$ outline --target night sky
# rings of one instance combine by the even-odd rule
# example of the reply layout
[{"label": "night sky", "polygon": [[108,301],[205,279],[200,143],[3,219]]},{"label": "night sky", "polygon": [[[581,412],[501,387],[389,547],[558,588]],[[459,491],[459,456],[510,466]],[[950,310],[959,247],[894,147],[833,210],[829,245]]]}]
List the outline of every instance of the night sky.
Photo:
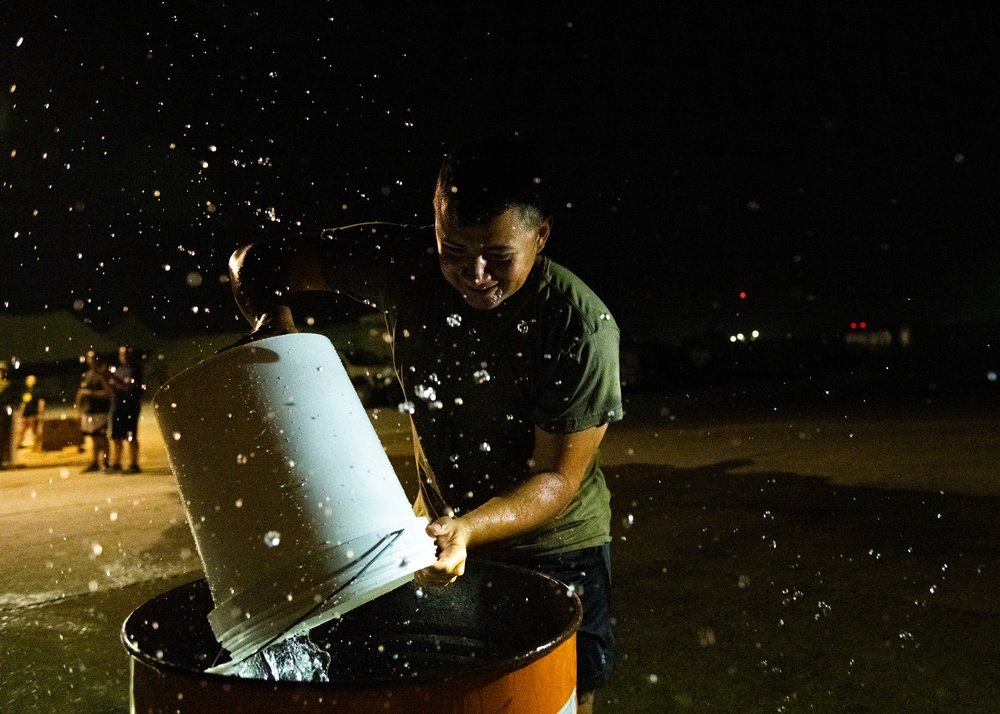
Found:
[{"label": "night sky", "polygon": [[439,159],[452,143],[472,135],[516,130],[547,143],[558,169],[552,180],[564,201],[548,251],[590,283],[607,301],[629,339],[673,339],[700,332],[758,327],[768,335],[841,331],[855,318],[874,325],[1000,319],[996,113],[989,109],[998,94],[995,18],[942,3],[910,3],[904,15],[861,3],[672,3],[645,11],[601,4],[260,2],[110,0],[102,2],[6,2],[0,20],[0,315],[70,309],[100,327],[132,311],[161,333],[243,329],[224,277],[228,255],[243,242],[367,220],[432,223],[430,196]]}]

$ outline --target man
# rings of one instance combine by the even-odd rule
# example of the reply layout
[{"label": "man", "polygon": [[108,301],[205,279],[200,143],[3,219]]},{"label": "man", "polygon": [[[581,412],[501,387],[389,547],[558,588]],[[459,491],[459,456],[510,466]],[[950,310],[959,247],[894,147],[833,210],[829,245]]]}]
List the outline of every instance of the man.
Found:
[{"label": "man", "polygon": [[76,395],[75,404],[80,413],[81,429],[84,439],[91,438],[92,460],[82,471],[86,473],[109,470],[109,442],[107,433],[109,414],[111,406],[111,392],[105,360],[93,350],[88,350],[85,357],[87,367]]},{"label": "man", "polygon": [[16,398],[13,386],[9,379],[9,365],[4,361],[0,361],[0,469],[12,467],[15,461],[14,432],[13,417],[15,413]]},{"label": "man", "polygon": [[123,445],[128,443],[130,465],[125,469],[125,473],[138,474],[141,470],[138,464],[139,453],[138,424],[140,414],[142,392],[144,387],[140,368],[135,359],[132,347],[123,344],[118,350],[118,364],[111,368],[109,382],[112,397],[111,418],[112,463],[110,470],[117,473],[123,472]]},{"label": "man", "polygon": [[417,575],[426,581],[448,583],[464,573],[467,554],[534,567],[572,585],[584,603],[584,621],[578,633],[578,711],[591,712],[595,690],[608,681],[615,657],[610,620],[610,498],[597,454],[608,424],[622,417],[618,361],[619,331],[604,303],[573,274],[541,255],[554,226],[542,191],[545,179],[517,142],[483,142],[451,153],[440,169],[434,197],[435,232],[377,223],[326,231],[320,236],[261,242],[237,250],[229,263],[236,302],[255,328],[248,339],[295,331],[291,296],[300,291],[335,291],[360,299],[384,312],[413,427],[420,489],[414,510],[431,518],[427,531],[440,548],[437,564]]},{"label": "man", "polygon": [[20,414],[21,420],[20,431],[16,442],[19,448],[24,448],[28,446],[24,441],[26,435],[31,434],[31,446],[36,451],[41,449],[41,434],[44,416],[45,399],[36,392],[37,384],[37,379],[35,375],[27,375],[25,379],[25,387],[21,397],[21,407]]}]

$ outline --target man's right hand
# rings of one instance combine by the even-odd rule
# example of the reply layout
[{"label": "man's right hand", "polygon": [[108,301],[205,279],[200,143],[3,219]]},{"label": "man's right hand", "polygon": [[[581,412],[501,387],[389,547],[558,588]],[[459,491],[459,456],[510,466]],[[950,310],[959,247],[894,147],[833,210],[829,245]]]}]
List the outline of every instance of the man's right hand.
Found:
[{"label": "man's right hand", "polygon": [[232,344],[218,350],[217,354],[229,349],[269,337],[297,333],[298,331],[294,324],[291,312],[286,306],[280,306],[269,313],[264,313],[258,318],[254,327],[251,331]]}]

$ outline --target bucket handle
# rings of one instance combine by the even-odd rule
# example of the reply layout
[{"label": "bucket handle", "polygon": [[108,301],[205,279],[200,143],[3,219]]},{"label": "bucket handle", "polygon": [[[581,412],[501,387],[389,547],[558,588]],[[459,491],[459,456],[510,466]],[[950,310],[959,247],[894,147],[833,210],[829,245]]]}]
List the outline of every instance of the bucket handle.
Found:
[{"label": "bucket handle", "polygon": [[[286,632],[311,617],[327,603],[352,584],[364,574],[366,570],[378,560],[386,550],[390,548],[403,533],[405,529],[398,529],[385,535],[374,544],[372,551],[382,546],[375,555],[354,575],[347,581],[328,595],[307,611],[295,622],[287,628]],[[273,644],[285,634],[281,633],[273,637],[258,649],[237,661],[229,662],[228,665],[237,665],[262,651]],[[220,658],[223,654],[224,648],[220,648],[209,669],[217,666]]]}]

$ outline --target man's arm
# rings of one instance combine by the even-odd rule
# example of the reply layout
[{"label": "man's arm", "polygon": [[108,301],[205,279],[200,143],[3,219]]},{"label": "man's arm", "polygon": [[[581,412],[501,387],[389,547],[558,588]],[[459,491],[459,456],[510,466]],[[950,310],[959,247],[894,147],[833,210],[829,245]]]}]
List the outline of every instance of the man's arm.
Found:
[{"label": "man's arm", "polygon": [[556,434],[537,428],[532,463],[533,476],[507,494],[493,498],[462,517],[443,517],[428,525],[427,534],[434,537],[440,551],[438,561],[420,573],[420,579],[429,582],[447,583],[464,573],[468,548],[508,539],[529,532],[550,521],[561,513],[579,489],[607,428],[607,424],[570,434]]},{"label": "man's arm", "polygon": [[399,252],[409,240],[419,241],[423,239],[418,228],[392,224],[369,223],[324,230],[322,234],[298,236],[257,242],[243,247],[234,252],[229,261],[229,268],[234,297],[239,308],[252,325],[252,332],[243,341],[296,331],[290,304],[291,295],[298,292],[319,291],[343,293],[362,300],[382,299],[374,287],[385,282],[390,264],[400,258]]},{"label": "man's arm", "polygon": [[250,321],[253,331],[262,335],[296,332],[288,300],[291,293],[312,290],[330,290],[322,266],[320,243],[316,237],[296,237],[277,240],[262,241],[245,246],[234,252],[229,261],[229,270],[234,297],[241,312]]}]

